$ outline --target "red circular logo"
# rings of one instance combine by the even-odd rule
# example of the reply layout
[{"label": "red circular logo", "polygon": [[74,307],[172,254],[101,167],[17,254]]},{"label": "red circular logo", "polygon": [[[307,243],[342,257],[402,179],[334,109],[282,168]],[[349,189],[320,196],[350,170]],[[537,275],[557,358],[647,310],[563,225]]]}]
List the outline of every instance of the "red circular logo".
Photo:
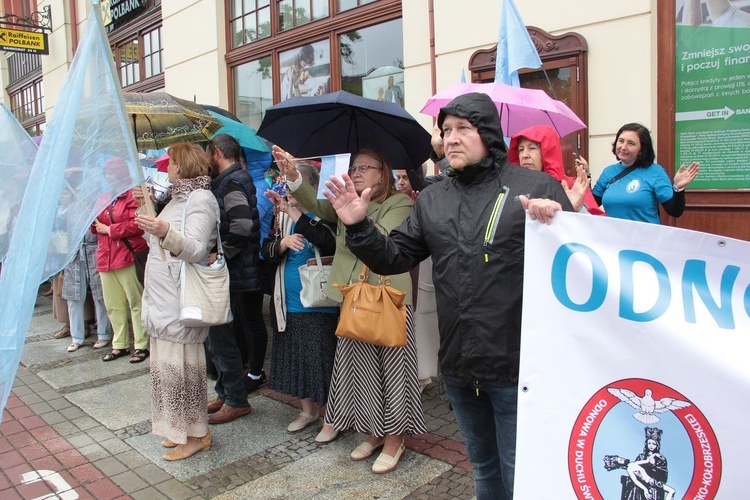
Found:
[{"label": "red circular logo", "polygon": [[[688,398],[670,387],[652,380],[631,378],[616,381],[602,388],[590,398],[580,413],[571,432],[568,451],[568,464],[571,483],[578,499],[597,499],[610,498],[652,498],[660,500],[683,498],[713,499],[718,491],[722,466],[719,445],[714,432],[704,415]],[[619,456],[617,451],[637,449],[641,452],[634,456]]]}]

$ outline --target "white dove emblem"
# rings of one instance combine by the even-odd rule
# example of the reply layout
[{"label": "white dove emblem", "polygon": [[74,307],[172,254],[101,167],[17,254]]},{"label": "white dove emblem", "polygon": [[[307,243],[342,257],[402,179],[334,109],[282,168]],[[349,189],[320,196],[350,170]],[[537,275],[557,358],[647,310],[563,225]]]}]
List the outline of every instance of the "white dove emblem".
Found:
[{"label": "white dove emblem", "polygon": [[653,424],[659,422],[660,418],[655,415],[655,413],[665,413],[669,411],[686,408],[692,405],[690,403],[672,398],[662,398],[656,401],[652,396],[652,390],[646,389],[643,397],[639,397],[634,392],[627,389],[607,388],[608,392],[639,411],[633,414],[635,419],[645,424]]}]

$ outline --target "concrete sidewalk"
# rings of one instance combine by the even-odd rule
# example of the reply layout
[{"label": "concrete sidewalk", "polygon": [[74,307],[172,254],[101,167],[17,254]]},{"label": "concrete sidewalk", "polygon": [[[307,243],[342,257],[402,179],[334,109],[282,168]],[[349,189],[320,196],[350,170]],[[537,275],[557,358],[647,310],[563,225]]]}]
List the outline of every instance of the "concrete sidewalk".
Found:
[{"label": "concrete sidewalk", "polygon": [[[179,462],[165,462],[159,437],[150,434],[149,363],[130,364],[125,357],[105,364],[100,360],[106,350],[93,350],[94,338],[87,339],[86,345],[72,354],[65,350],[71,339],[53,339],[51,334],[61,326],[52,318],[50,299],[39,296],[19,369],[0,429],[0,499],[57,498],[68,500],[79,498],[191,499],[196,498],[242,499],[247,498],[473,498],[470,465],[454,418],[439,382],[429,385],[422,396],[428,433],[406,438],[407,451],[394,472],[379,477],[369,470],[374,459],[354,463],[347,455],[365,437],[349,431],[330,445],[314,444],[319,425],[293,435],[286,432],[286,426],[299,411],[294,400],[264,387],[249,397],[253,410],[249,416],[211,428],[213,443],[211,450]],[[209,380],[209,398],[213,397],[213,382]]]}]

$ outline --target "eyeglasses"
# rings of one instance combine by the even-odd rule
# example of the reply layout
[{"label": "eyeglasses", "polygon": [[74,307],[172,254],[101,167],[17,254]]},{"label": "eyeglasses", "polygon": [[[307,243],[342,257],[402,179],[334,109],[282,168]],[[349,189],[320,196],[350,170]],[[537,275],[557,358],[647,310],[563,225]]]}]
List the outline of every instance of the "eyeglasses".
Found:
[{"label": "eyeglasses", "polygon": [[348,171],[349,175],[350,175],[356,172],[363,174],[368,170],[372,169],[373,170],[382,170],[382,167],[377,167],[366,165],[352,165],[349,169]]}]

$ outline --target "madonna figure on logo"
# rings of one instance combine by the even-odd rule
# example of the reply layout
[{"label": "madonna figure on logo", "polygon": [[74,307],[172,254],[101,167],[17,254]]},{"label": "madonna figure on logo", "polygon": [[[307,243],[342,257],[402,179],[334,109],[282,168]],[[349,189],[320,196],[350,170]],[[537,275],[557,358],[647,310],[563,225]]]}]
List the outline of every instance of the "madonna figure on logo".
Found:
[{"label": "madonna figure on logo", "polygon": [[647,427],[644,429],[646,437],[643,452],[633,461],[613,455],[606,455],[604,459],[605,467],[608,471],[622,468],[627,470],[628,476],[621,476],[622,490],[622,500],[672,500],[676,490],[666,484],[668,473],[667,459],[660,453],[660,442],[662,429]]}]

